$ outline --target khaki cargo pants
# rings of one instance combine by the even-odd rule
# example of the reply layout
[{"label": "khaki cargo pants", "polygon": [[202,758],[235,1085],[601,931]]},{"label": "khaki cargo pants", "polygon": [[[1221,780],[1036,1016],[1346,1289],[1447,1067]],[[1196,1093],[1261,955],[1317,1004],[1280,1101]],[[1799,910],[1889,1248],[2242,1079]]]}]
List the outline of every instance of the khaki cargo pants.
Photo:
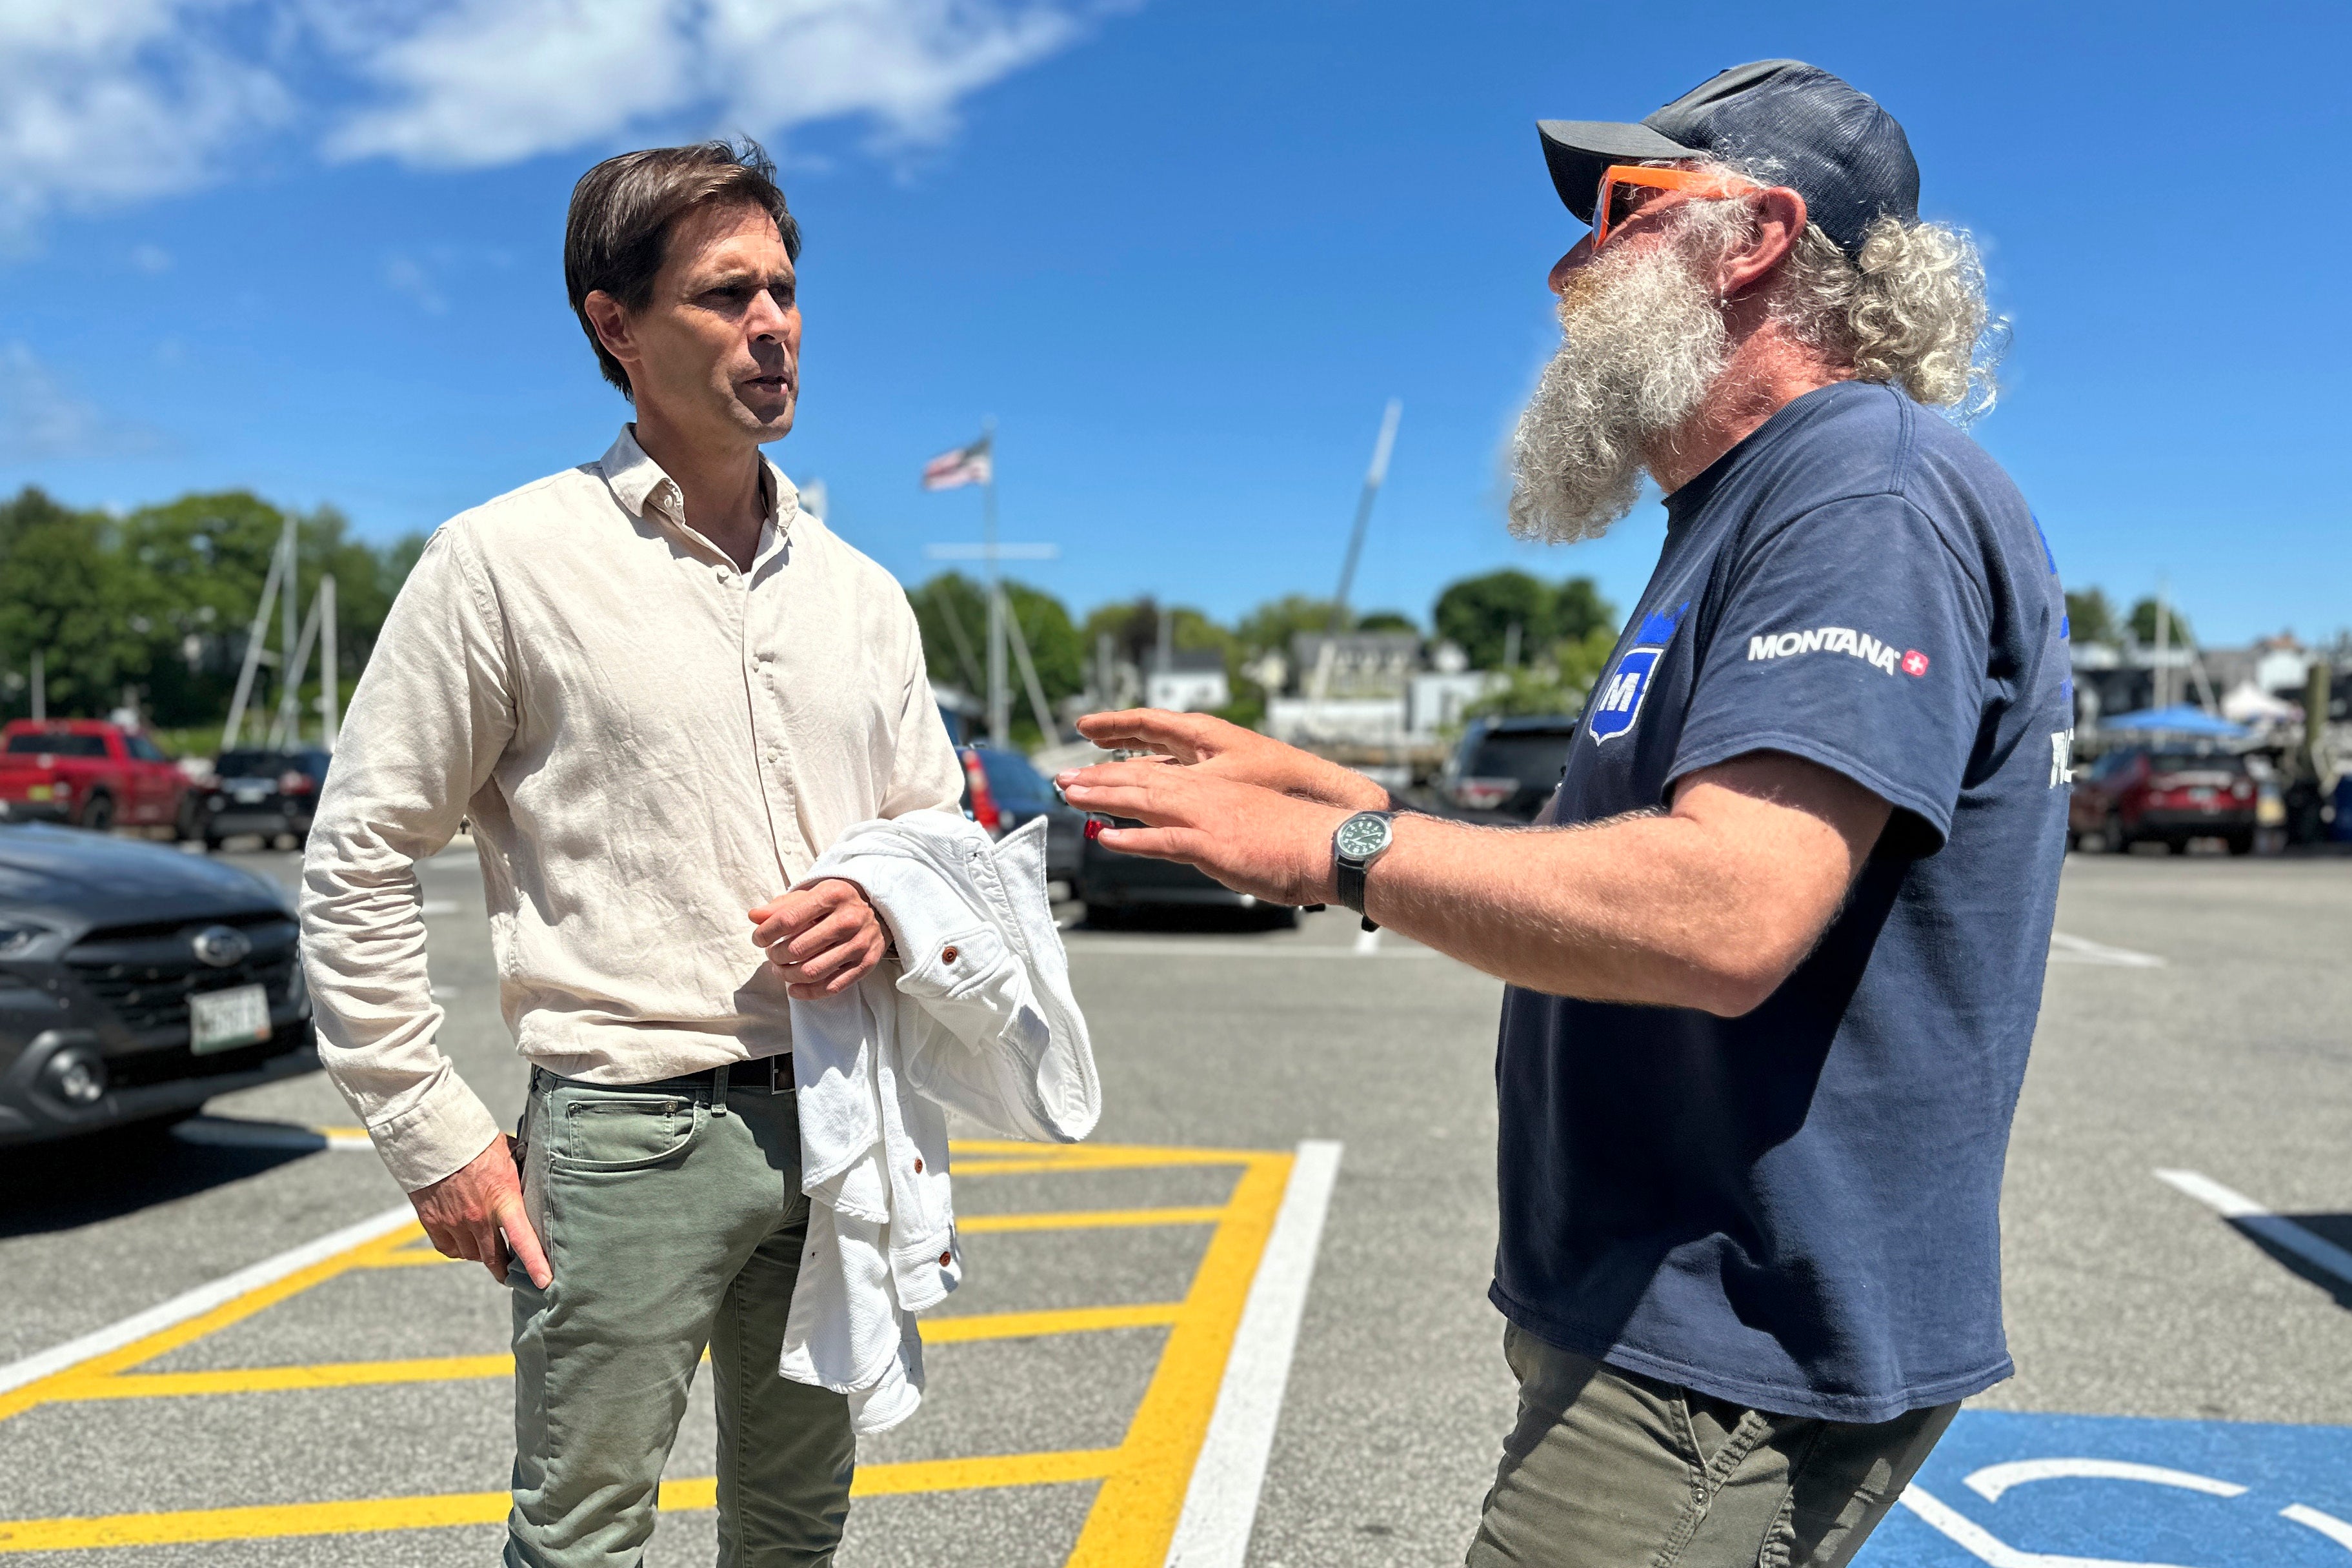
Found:
[{"label": "khaki cargo pants", "polygon": [[1880,1425],[1849,1425],[1748,1409],[1559,1350],[1514,1325],[1506,1329],[1505,1353],[1520,1384],[1519,1413],[1466,1560],[1473,1568],[1843,1568],[1884,1516],[1951,1422],[1958,1403],[1912,1412]]},{"label": "khaki cargo pants", "polygon": [[516,1447],[507,1568],[635,1568],[655,1527],[657,1487],[706,1345],[710,1355],[719,1430],[717,1562],[724,1568],[824,1568],[832,1562],[846,1514],[856,1447],[845,1397],[779,1376],[781,1344],[807,1230],[795,1095],[738,1089],[718,1095],[708,1079],[691,1088],[605,1088],[534,1071],[522,1127],[524,1199],[554,1276],[543,1292],[512,1266]]}]

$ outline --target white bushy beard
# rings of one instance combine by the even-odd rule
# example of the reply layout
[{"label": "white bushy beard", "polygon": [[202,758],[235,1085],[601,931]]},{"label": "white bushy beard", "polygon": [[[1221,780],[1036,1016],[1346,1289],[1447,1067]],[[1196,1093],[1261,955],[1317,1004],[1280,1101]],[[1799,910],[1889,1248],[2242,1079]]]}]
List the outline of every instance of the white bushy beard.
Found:
[{"label": "white bushy beard", "polygon": [[1512,442],[1509,527],[1520,538],[1563,543],[1598,537],[1632,510],[1643,472],[1643,446],[1667,437],[1695,414],[1728,361],[1728,340],[1718,300],[1679,234],[1647,248],[1628,247],[1583,267],[1572,277],[1558,308],[1565,337],[1519,420]]}]

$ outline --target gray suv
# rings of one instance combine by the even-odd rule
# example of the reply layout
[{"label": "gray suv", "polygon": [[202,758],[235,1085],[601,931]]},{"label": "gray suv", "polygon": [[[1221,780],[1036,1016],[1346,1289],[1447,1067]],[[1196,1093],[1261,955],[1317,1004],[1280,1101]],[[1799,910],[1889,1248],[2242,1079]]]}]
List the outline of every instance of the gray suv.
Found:
[{"label": "gray suv", "polygon": [[164,1123],[194,1113],[211,1097],[317,1069],[310,999],[300,969],[297,921],[278,885],[226,864],[153,845],[46,825],[0,825],[0,1146],[35,1142],[135,1123]]}]

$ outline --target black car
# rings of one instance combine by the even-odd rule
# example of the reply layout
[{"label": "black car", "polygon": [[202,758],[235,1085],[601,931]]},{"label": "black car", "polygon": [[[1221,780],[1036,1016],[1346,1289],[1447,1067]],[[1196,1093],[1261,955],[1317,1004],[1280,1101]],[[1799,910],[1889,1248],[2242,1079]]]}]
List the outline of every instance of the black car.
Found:
[{"label": "black car", "polygon": [[[1120,853],[1090,837],[1084,840],[1084,853],[1075,892],[1085,904],[1088,923],[1105,928],[1117,924],[1138,911],[1150,910],[1203,909],[1256,912],[1272,925],[1297,925],[1299,912],[1293,907],[1267,903],[1229,889],[1193,867],[1178,862]],[[1143,826],[1138,820],[1112,817],[1102,819],[1111,826],[1123,828]]]},{"label": "black car", "polygon": [[33,1142],[134,1123],[168,1121],[193,1113],[209,1098],[315,1069],[319,1065],[294,915],[278,885],[226,864],[164,847],[42,824],[0,825],[0,1146]]},{"label": "black car", "polygon": [[225,838],[245,834],[259,834],[266,841],[290,834],[299,847],[307,839],[331,758],[323,750],[271,751],[241,750],[225,752],[215,761],[213,780],[190,791],[195,804],[191,816],[207,849],[217,849]]},{"label": "black car", "polygon": [[964,811],[995,837],[1010,833],[1040,815],[1047,818],[1047,879],[1074,883],[1078,877],[1084,843],[1084,815],[1063,802],[1050,782],[1022,754],[980,745],[958,748],[965,772]]},{"label": "black car", "polygon": [[1560,781],[1578,727],[1578,720],[1564,716],[1486,718],[1474,721],[1444,763],[1434,789],[1444,814],[1465,820],[1492,824],[1530,823],[1549,799]]}]

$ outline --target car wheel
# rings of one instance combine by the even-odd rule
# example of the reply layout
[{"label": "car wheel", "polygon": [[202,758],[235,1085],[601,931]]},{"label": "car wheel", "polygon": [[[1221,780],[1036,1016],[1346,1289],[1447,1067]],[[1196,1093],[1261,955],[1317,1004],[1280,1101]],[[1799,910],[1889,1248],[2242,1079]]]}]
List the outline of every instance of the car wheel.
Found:
[{"label": "car wheel", "polygon": [[1300,922],[1300,912],[1296,907],[1262,905],[1260,910],[1262,923],[1267,930],[1297,930]]},{"label": "car wheel", "polygon": [[2130,851],[2131,841],[2125,830],[2118,816],[2110,812],[2102,833],[2103,847],[2110,853],[2125,854]]},{"label": "car wheel", "polygon": [[2174,837],[2167,841],[2168,853],[2174,856],[2184,856],[2189,853],[2189,840],[2185,837]]},{"label": "car wheel", "polygon": [[202,813],[193,795],[184,794],[175,815],[173,837],[176,841],[191,841],[202,838]]},{"label": "car wheel", "polygon": [[115,820],[115,808],[111,796],[103,791],[94,793],[87,798],[80,813],[79,826],[91,831],[103,833],[111,829]]},{"label": "car wheel", "polygon": [[2243,856],[2251,854],[2254,847],[2254,835],[2251,830],[2234,832],[2229,835],[2226,841],[2228,853],[2232,856]]},{"label": "car wheel", "polygon": [[2082,834],[2070,828],[2067,832],[2065,837],[2066,847],[2069,853],[2079,851],[2082,845]]},{"label": "car wheel", "polygon": [[220,836],[205,832],[203,836],[204,848],[209,853],[219,853],[226,840]]}]

